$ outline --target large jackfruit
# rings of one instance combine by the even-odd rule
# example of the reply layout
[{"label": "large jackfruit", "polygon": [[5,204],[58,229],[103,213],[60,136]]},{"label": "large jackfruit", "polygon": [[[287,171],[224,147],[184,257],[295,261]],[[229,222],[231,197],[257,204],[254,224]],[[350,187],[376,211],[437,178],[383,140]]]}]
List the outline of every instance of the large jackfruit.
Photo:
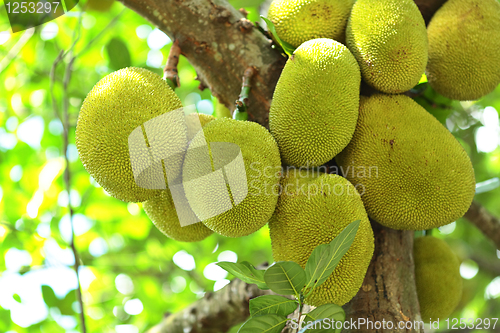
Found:
[{"label": "large jackfruit", "polygon": [[275,26],[278,36],[284,41],[296,47],[309,40],[319,38],[328,38],[336,40],[343,43],[345,39],[345,29],[350,12],[355,0],[273,0],[270,5],[268,13],[268,19],[272,21]]},{"label": "large jackfruit", "polygon": [[277,200],[276,189],[279,183],[279,175],[281,168],[281,162],[277,144],[269,132],[259,124],[247,121],[239,121],[228,118],[220,118],[209,123],[193,139],[185,156],[182,177],[185,194],[192,209],[201,221],[210,229],[222,235],[229,237],[236,237],[248,235],[258,230],[268,222],[275,208]]},{"label": "large jackfruit", "polygon": [[448,0],[434,15],[428,26],[429,48],[429,61],[427,67],[427,76],[429,83],[437,92],[451,99],[464,100],[476,100],[493,91],[500,83],[500,3],[496,0]]},{"label": "large jackfruit", "polygon": [[378,94],[370,97],[361,97],[360,110],[357,127],[351,142],[336,158],[344,176],[355,185],[360,193],[369,216],[385,226],[396,229],[418,230],[436,228],[454,221],[461,217],[469,208],[475,193],[475,177],[471,162],[464,149],[448,130],[423,108],[407,96]]},{"label": "large jackfruit", "polygon": [[340,43],[330,39],[314,39],[306,42],[296,49],[293,55],[287,62],[276,86],[270,110],[269,121],[270,130],[277,142],[284,162],[290,165],[299,166],[319,166],[330,160],[346,146],[352,137],[355,128],[358,115],[360,80],[359,68],[354,58],[347,48]]},{"label": "large jackfruit", "polygon": [[343,305],[355,296],[362,283],[374,251],[374,238],[372,229],[362,202],[360,196],[353,185],[344,178],[333,174],[320,174],[312,169],[305,171],[289,170],[281,183],[281,191],[276,210],[269,224],[274,261],[294,261],[304,267],[311,253],[317,245],[330,243],[347,225],[356,220],[362,220],[352,245],[328,279],[321,285],[306,299],[306,303],[316,306],[328,303]]},{"label": "large jackfruit", "polygon": [[428,58],[428,46],[427,33],[424,20],[418,8],[413,0],[357,0],[353,7],[346,29],[346,37],[347,45],[357,60],[359,64],[364,81],[379,91],[387,93],[401,93],[409,90],[417,84],[425,70]]},{"label": "large jackfruit", "polygon": [[193,242],[200,241],[211,235],[213,232],[200,222],[185,226],[181,226],[174,204],[172,197],[168,190],[164,190],[160,195],[145,202],[143,205],[144,210],[148,216],[158,229],[168,237],[178,241],[187,242]]},{"label": "large jackfruit", "polygon": [[415,279],[422,320],[427,323],[433,321],[446,319],[458,305],[462,296],[463,282],[460,273],[460,263],[458,258],[445,241],[435,237],[429,236],[416,238],[414,245]]},{"label": "large jackfruit", "polygon": [[[84,101],[79,114],[76,130],[76,145],[83,165],[93,178],[111,195],[121,200],[126,201],[138,202],[147,200],[160,194],[159,190],[148,189],[140,187],[135,182],[130,159],[128,138],[132,131],[154,117],[182,107],[181,101],[163,79],[156,74],[146,69],[129,67],[119,70],[106,76],[97,83],[89,93]],[[187,144],[185,127],[180,126],[172,130],[177,133],[171,137],[182,138],[184,142],[176,142],[177,145]],[[179,155],[176,162],[180,172],[183,158]],[[160,173],[156,182],[165,183],[164,175]]]}]

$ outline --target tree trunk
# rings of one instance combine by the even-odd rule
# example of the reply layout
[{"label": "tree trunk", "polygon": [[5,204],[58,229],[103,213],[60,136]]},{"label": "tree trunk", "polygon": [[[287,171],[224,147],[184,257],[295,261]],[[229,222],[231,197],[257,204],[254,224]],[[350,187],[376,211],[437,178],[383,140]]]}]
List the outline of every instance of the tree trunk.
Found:
[{"label": "tree trunk", "polygon": [[[210,88],[213,95],[232,110],[241,89],[241,79],[246,68],[254,67],[257,73],[253,76],[249,102],[249,119],[268,127],[268,114],[273,91],[286,59],[271,47],[272,42],[237,10],[224,0],[120,0],[179,43],[182,53],[194,67],[203,86]],[[420,321],[419,306],[415,288],[412,252],[413,232],[393,230],[374,224],[375,242],[375,253],[362,287],[357,295],[345,308],[350,319],[364,318],[376,322],[390,321],[394,323]],[[234,281],[209,299],[204,298],[178,314],[171,315],[149,332],[167,332],[171,333],[198,332],[226,332],[229,326],[235,323],[244,321],[248,315],[248,299],[260,295],[259,290],[241,289],[243,284]],[[427,22],[445,0],[415,0]],[[383,332],[375,329],[351,329],[350,332]],[[392,329],[385,332],[396,332],[411,331],[406,329]],[[414,332],[423,332],[422,328],[414,330]],[[220,302],[227,303],[214,308]],[[229,315],[223,311],[229,311]]]}]

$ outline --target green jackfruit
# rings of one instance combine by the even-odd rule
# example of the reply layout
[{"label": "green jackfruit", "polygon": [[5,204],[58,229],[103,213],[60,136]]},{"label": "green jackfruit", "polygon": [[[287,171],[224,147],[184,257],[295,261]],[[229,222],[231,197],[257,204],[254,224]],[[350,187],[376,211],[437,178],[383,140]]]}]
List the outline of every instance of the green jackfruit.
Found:
[{"label": "green jackfruit", "polygon": [[144,202],[143,207],[145,212],[158,229],[168,237],[178,241],[187,242],[195,242],[200,241],[211,235],[213,232],[200,222],[186,226],[181,226],[170,192],[167,190],[163,190],[161,195]]},{"label": "green jackfruit", "polygon": [[437,92],[451,99],[464,100],[476,100],[493,91],[500,83],[500,3],[496,0],[448,0],[435,14],[428,26],[429,48],[429,62],[427,66],[427,76],[429,83]]},{"label": "green jackfruit", "polygon": [[216,118],[211,115],[208,115],[200,113],[192,113],[186,116],[188,117],[184,118],[186,119],[187,131],[188,138],[193,138],[200,129],[198,125],[197,127],[196,121],[200,122],[201,127],[203,127],[210,122]]},{"label": "green jackfruit", "polygon": [[228,118],[221,118],[208,123],[194,138],[191,142],[184,161],[182,177],[185,194],[192,209],[201,221],[210,229],[222,235],[229,237],[236,237],[248,235],[256,231],[268,222],[276,206],[277,196],[274,191],[279,183],[279,178],[275,174],[281,170],[281,162],[278,148],[276,142],[267,130],[259,124],[247,121],[239,121]]},{"label": "green jackfruit", "polygon": [[269,121],[270,131],[277,141],[284,162],[290,165],[299,166],[319,166],[330,160],[346,146],[352,137],[355,128],[358,115],[360,80],[359,68],[354,58],[347,48],[340,43],[330,39],[314,39],[306,42],[296,49],[293,55],[287,62],[276,86],[270,110]]},{"label": "green jackfruit", "polygon": [[268,19],[272,21],[275,26],[278,36],[284,41],[296,47],[309,40],[319,38],[328,38],[336,40],[343,43],[345,39],[345,29],[348,17],[355,0],[273,0],[270,5],[268,13]]},{"label": "green jackfruit", "polygon": [[427,323],[433,321],[446,319],[458,305],[462,295],[463,284],[460,272],[460,263],[458,258],[444,240],[430,236],[415,238],[414,249],[415,275],[417,292],[420,305],[420,309],[422,320]]},{"label": "green jackfruit", "polygon": [[407,91],[416,86],[425,70],[428,58],[428,46],[427,33],[424,20],[418,8],[413,0],[357,0],[353,7],[347,26],[346,33],[347,46],[358,61],[364,81],[379,91],[387,93],[399,93]]},{"label": "green jackfruit", "polygon": [[410,98],[403,95],[387,95],[380,94],[361,98],[358,124],[352,140],[346,148],[335,158],[344,176],[355,185],[360,193],[369,216],[384,226],[396,229],[423,230],[439,227],[452,222],[464,215],[471,203],[475,193],[475,183],[474,172],[471,162],[464,149],[448,130],[423,108]]},{"label": "green jackfruit", "polygon": [[[119,70],[106,76],[97,83],[89,93],[83,103],[78,119],[76,130],[76,144],[81,161],[88,172],[109,194],[121,200],[126,201],[138,202],[147,200],[160,194],[159,190],[148,189],[140,187],[135,182],[130,159],[128,138],[132,131],[154,117],[182,107],[181,101],[163,79],[156,74],[145,69],[129,67]],[[175,137],[186,139],[186,127],[179,127]],[[164,174],[159,174],[156,182],[165,183]],[[180,173],[183,158],[179,156],[177,162]]]},{"label": "green jackfruit", "polygon": [[342,231],[347,225],[356,220],[362,220],[352,245],[328,279],[321,285],[306,299],[306,303],[316,306],[328,303],[343,305],[354,297],[358,291],[362,283],[374,251],[374,238],[372,229],[362,202],[360,196],[353,185],[344,178],[333,174],[319,174],[311,168],[304,177],[304,170],[289,170],[281,183],[281,191],[276,210],[269,224],[274,261],[294,261],[304,267],[311,253],[316,246],[328,243]]}]

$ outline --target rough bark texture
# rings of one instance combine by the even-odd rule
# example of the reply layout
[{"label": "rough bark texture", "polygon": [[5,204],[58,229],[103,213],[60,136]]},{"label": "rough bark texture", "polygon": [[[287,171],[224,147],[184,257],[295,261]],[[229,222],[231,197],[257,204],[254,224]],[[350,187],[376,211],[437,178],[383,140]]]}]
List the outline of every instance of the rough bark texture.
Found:
[{"label": "rough bark texture", "polygon": [[[420,311],[415,286],[413,251],[414,231],[400,231],[386,228],[373,221],[372,225],[375,235],[375,247],[374,254],[363,283],[358,293],[349,303],[344,306],[348,321],[358,323],[363,320],[369,321],[373,324],[358,325],[342,332],[423,332],[423,322],[421,328],[416,328],[414,322],[421,322]],[[383,326],[383,321],[387,322],[386,329],[376,329],[376,321]],[[404,325],[402,329],[397,328],[400,322]],[[392,329],[390,327],[388,321],[394,325]],[[411,323],[413,329],[407,329],[406,324],[409,328]]]},{"label": "rough bark texture", "polygon": [[274,89],[286,59],[271,47],[271,41],[264,36],[242,13],[232,7],[224,0],[121,0],[124,4],[149,20],[173,40],[178,40],[182,53],[194,67],[202,84],[211,89],[212,94],[230,109],[234,111],[234,103],[238,97],[241,90],[241,81],[245,69],[251,66],[255,67],[257,72],[252,78],[252,88],[249,98],[249,120],[257,122],[267,127],[270,103]]},{"label": "rough bark texture", "polygon": [[175,314],[168,315],[162,322],[148,331],[148,333],[216,333],[225,332],[235,325],[242,322],[248,318],[249,314],[249,300],[258,296],[272,294],[270,291],[261,291],[255,284],[249,285],[238,279],[234,279],[224,288],[214,293],[207,293],[203,298],[192,304],[187,308],[182,311]]},{"label": "rough bark texture", "polygon": [[478,203],[474,201],[466,213],[464,217],[476,226],[478,229],[482,231],[484,235],[492,240],[497,248],[500,249],[500,219],[492,215],[482,206]]},{"label": "rough bark texture", "polygon": [[[195,68],[202,85],[208,87],[217,98],[232,110],[241,88],[241,79],[246,68],[253,66],[258,73],[253,77],[249,103],[249,119],[268,127],[268,113],[274,88],[285,62],[284,58],[275,50],[271,48],[271,41],[258,31],[240,12],[233,8],[224,0],[119,0],[151,22],[178,42],[183,54]],[[374,224],[376,250],[363,285],[358,294],[345,308],[350,318],[364,318],[374,321],[411,322],[420,320],[419,307],[414,283],[412,250],[413,233],[408,231],[396,231]],[[236,279],[229,286],[198,301],[183,311],[169,316],[149,333],[166,332],[170,333],[225,332],[232,325],[245,320],[248,315],[248,300],[265,293]],[[427,22],[445,0],[415,0]],[[354,330],[349,332],[383,332],[376,329]],[[408,331],[392,329],[385,332],[397,332]]]}]

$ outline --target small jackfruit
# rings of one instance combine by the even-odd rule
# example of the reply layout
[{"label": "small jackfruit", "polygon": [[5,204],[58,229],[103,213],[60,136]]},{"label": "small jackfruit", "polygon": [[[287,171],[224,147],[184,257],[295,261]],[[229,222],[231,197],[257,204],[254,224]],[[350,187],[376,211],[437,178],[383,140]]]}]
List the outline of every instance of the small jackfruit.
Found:
[{"label": "small jackfruit", "polygon": [[415,238],[414,247],[415,275],[417,292],[420,305],[420,309],[422,320],[427,323],[433,321],[446,319],[452,313],[459,303],[462,295],[463,283],[460,273],[460,263],[458,258],[445,241],[435,237],[429,236]]},{"label": "small jackfruit", "polygon": [[277,142],[284,162],[290,165],[312,167],[321,165],[330,160],[346,146],[352,137],[356,124],[358,113],[360,81],[359,68],[354,58],[347,48],[339,42],[329,39],[314,39],[306,42],[296,49],[293,55],[287,62],[282,72],[275,89],[269,115],[269,124],[270,130]]},{"label": "small jackfruit", "polygon": [[362,283],[374,251],[374,238],[372,229],[359,194],[351,183],[344,178],[333,174],[321,174],[310,168],[305,176],[302,169],[289,170],[281,182],[281,190],[276,210],[269,224],[274,261],[293,261],[304,267],[312,252],[317,245],[330,243],[350,222],[361,220],[355,239],[348,251],[342,258],[330,277],[321,285],[316,288],[306,300],[307,304],[318,306],[328,303],[343,305],[354,297],[358,291]]},{"label": "small jackfruit", "polygon": [[309,40],[319,38],[328,38],[336,40],[343,43],[345,39],[345,29],[348,17],[355,0],[273,0],[270,5],[268,13],[268,19],[272,21],[275,26],[278,36],[284,41],[296,47]]},{"label": "small jackfruit", "polygon": [[95,11],[104,12],[109,11],[112,6],[115,0],[88,0],[85,7],[87,10],[91,10]]},{"label": "small jackfruit", "polygon": [[158,229],[168,237],[178,241],[187,242],[195,242],[200,241],[211,235],[213,232],[200,222],[186,226],[181,226],[174,204],[172,197],[169,190],[163,190],[160,195],[143,203],[144,210],[148,216]]},{"label": "small jackfruit", "polygon": [[493,91],[500,83],[500,3],[496,0],[448,0],[435,14],[428,25],[429,49],[429,60],[426,71],[429,84],[438,92],[448,98],[460,100],[476,100]]},{"label": "small jackfruit", "polygon": [[[200,113],[190,113],[185,117],[186,121],[187,129],[187,136],[188,138],[192,138],[196,135],[198,130],[200,130],[207,124],[216,118],[211,115],[204,114]],[[197,121],[199,121],[199,125],[202,127],[198,126]]]},{"label": "small jackfruit", "polygon": [[470,206],[475,193],[475,181],[474,172],[470,159],[461,145],[445,127],[423,108],[410,98],[404,95],[391,95],[377,94],[370,97],[361,97],[358,123],[352,141],[336,158],[337,162],[346,178],[354,184],[360,193],[369,216],[381,224],[394,229],[424,230],[439,227],[452,222],[463,216]]},{"label": "small jackfruit", "polygon": [[[84,101],[79,114],[76,130],[76,145],[83,165],[93,178],[110,194],[116,198],[125,201],[139,202],[147,200],[160,194],[159,190],[148,189],[140,187],[135,183],[130,157],[128,139],[133,130],[155,117],[182,107],[181,101],[163,79],[156,74],[146,69],[129,67],[119,70],[106,76],[97,83],[89,93]],[[186,128],[179,126],[177,136],[186,139]],[[164,175],[159,173],[157,181],[165,184]],[[179,155],[177,163],[180,172],[183,158]]]},{"label": "small jackfruit", "polygon": [[274,191],[279,183],[279,178],[275,174],[281,170],[281,162],[277,144],[269,132],[262,126],[254,122],[234,120],[230,118],[221,118],[210,122],[192,140],[186,153],[183,167],[182,180],[186,197],[193,211],[208,228],[224,236],[231,237],[238,237],[248,235],[258,230],[268,222],[276,206],[277,196]]},{"label": "small jackfruit", "polygon": [[364,81],[379,91],[387,93],[399,93],[407,91],[416,86],[425,70],[428,58],[428,43],[425,22],[418,8],[413,0],[357,0],[353,7],[346,29],[346,39],[348,47],[358,61]]}]

